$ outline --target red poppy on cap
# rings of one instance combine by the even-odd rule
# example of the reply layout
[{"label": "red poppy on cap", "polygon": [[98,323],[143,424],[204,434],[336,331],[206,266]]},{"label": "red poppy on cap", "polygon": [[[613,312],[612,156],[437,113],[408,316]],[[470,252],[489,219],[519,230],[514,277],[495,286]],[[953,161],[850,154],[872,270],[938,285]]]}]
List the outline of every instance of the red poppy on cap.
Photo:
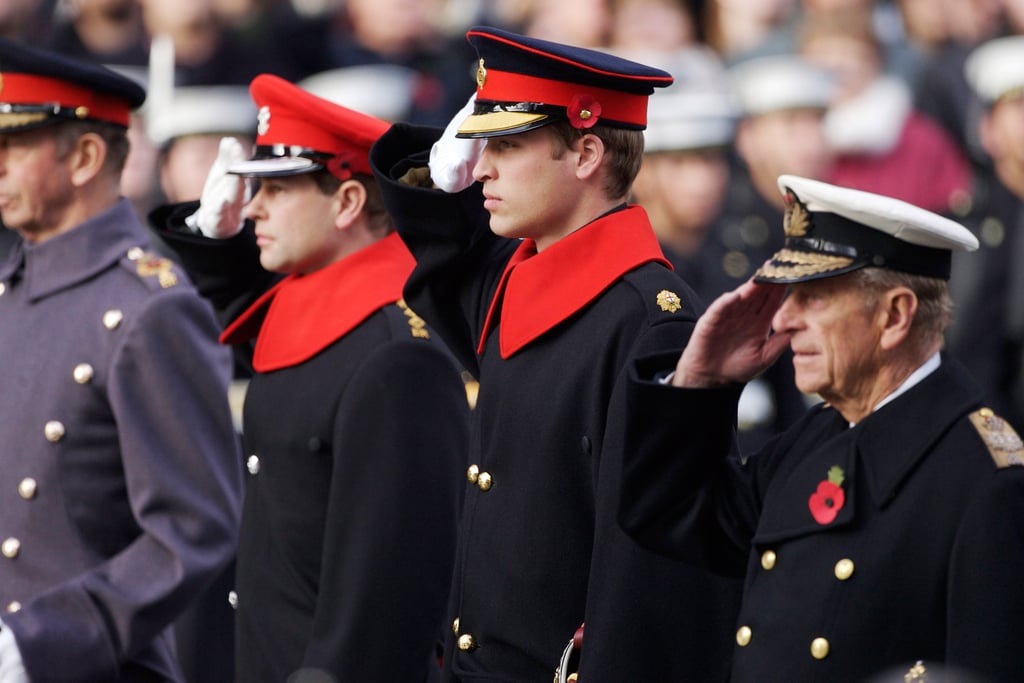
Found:
[{"label": "red poppy on cap", "polygon": [[268,74],[261,74],[250,83],[250,95],[258,108],[256,149],[252,159],[229,167],[229,172],[240,175],[261,177],[296,175],[325,169],[343,180],[350,178],[353,173],[371,174],[368,158],[370,147],[390,127],[387,122],[347,108],[316,96],[281,78]]}]

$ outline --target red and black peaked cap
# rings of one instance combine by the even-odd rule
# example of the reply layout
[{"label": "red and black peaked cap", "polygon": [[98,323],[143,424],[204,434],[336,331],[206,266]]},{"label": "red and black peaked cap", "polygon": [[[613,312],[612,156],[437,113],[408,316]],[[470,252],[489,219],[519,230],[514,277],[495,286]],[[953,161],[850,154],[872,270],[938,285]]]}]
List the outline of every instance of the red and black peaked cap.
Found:
[{"label": "red and black peaked cap", "polygon": [[130,122],[130,113],[145,101],[146,92],[138,83],[101,65],[72,59],[59,54],[7,39],[0,39],[0,133],[18,132],[66,120],[90,120],[103,121],[127,127]]},{"label": "red and black peaked cap", "polygon": [[370,174],[369,151],[372,145],[391,126],[387,122],[323,99],[280,77],[270,74],[260,74],[250,83],[250,95],[258,108],[256,147],[253,158],[230,166],[227,171],[234,174],[253,177],[289,176],[310,173],[323,169],[343,180],[351,178],[354,173]]},{"label": "red and black peaked cap", "polygon": [[476,103],[474,111],[459,127],[458,138],[481,138],[525,132],[556,121],[567,120],[576,128],[589,128],[599,122],[607,126],[638,130],[646,128],[648,99],[656,87],[666,87],[674,81],[668,72],[602,52],[524,36],[488,27],[474,27],[467,32],[467,38],[478,54]]}]

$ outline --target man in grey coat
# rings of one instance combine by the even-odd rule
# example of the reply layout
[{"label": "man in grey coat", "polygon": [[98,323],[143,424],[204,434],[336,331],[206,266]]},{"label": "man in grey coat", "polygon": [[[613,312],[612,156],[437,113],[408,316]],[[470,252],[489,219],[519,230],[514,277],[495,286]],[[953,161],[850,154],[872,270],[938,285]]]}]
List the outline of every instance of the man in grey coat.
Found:
[{"label": "man in grey coat", "polygon": [[229,351],[218,346],[213,313],[173,263],[147,251],[146,236],[128,201],[120,197],[119,180],[128,146],[126,132],[130,110],[142,104],[146,93],[134,83],[102,67],[76,62],[17,43],[0,40],[0,217],[23,238],[0,268],[0,354],[5,389],[0,394],[0,636],[0,681],[182,681],[170,625],[181,611],[230,560],[236,541],[241,495],[241,460],[227,402]]}]

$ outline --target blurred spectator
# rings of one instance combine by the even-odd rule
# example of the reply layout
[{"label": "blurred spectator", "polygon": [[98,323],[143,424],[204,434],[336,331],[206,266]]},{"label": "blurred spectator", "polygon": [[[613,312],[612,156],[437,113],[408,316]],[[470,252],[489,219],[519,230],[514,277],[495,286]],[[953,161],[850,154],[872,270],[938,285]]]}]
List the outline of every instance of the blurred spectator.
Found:
[{"label": "blurred spectator", "polygon": [[734,175],[728,206],[732,215],[723,237],[727,245],[737,252],[733,259],[732,276],[743,279],[749,277],[762,262],[782,246],[782,237],[777,228],[781,224],[784,207],[783,199],[776,187],[777,176],[787,174],[826,180],[830,177],[832,160],[824,135],[823,120],[835,89],[834,80],[828,72],[796,56],[779,55],[752,59],[730,68],[730,77],[740,114],[736,135],[736,150],[740,163]]},{"label": "blurred spectator", "polygon": [[[630,51],[671,52],[696,43],[698,39],[696,22],[687,3],[683,0],[610,0],[612,16],[609,44],[616,49]],[[673,74],[683,78],[686,74]]]},{"label": "blurred spectator", "polygon": [[3,0],[0,4],[0,37],[29,42],[37,42],[49,29],[53,0]]},{"label": "blurred spectator", "polygon": [[272,69],[272,51],[243,43],[236,34],[215,11],[214,0],[138,0],[137,4],[141,6],[143,26],[149,36],[169,35],[174,47],[174,62],[176,69],[176,83],[180,85],[247,84],[255,75]]},{"label": "blurred spectator", "polygon": [[313,74],[297,83],[301,88],[339,105],[392,122],[408,120],[412,112],[414,92],[418,78],[417,72],[407,67],[393,64],[369,64],[357,66],[342,67]]},{"label": "blurred spectator", "polygon": [[707,34],[707,41],[729,65],[759,53],[773,35],[795,17],[798,9],[798,0],[719,0],[706,3],[704,22]]},{"label": "blurred spectator", "polygon": [[975,186],[985,189],[976,193],[974,210],[963,221],[978,234],[981,248],[977,266],[972,267],[954,259],[954,267],[965,281],[956,293],[958,305],[953,326],[947,336],[948,350],[964,363],[987,392],[993,407],[1015,426],[1024,425],[1024,388],[1021,383],[1024,354],[1024,273],[1019,265],[1024,259],[1024,86],[1024,36],[1008,36],[984,43],[971,53],[966,63],[966,77],[985,108],[979,123],[979,138],[992,163],[993,178],[981,169]]},{"label": "blurred spectator", "polygon": [[162,195],[161,203],[174,203],[199,200],[207,173],[218,155],[220,139],[226,135],[240,139],[246,152],[250,152],[256,128],[257,112],[246,86],[238,85],[188,86],[175,89],[171,100],[153,109],[149,115],[148,126],[149,137],[159,150],[159,182]]},{"label": "blurred spectator", "polygon": [[824,121],[825,138],[835,155],[832,181],[843,186],[887,195],[938,213],[950,213],[953,206],[966,203],[970,182],[970,167],[958,144],[937,124],[914,109],[910,88],[897,77],[885,74],[882,49],[875,33],[870,12],[859,8],[849,10],[817,11],[806,14],[800,36],[800,52],[805,58],[831,71],[836,76],[836,95]]},{"label": "blurred spectator", "polygon": [[392,64],[410,68],[417,74],[409,120],[416,123],[444,125],[455,111],[459,109],[473,91],[476,60],[470,47],[460,33],[457,38],[450,35],[444,21],[445,0],[347,0],[330,20],[324,38],[323,53],[324,61],[316,70],[372,64]]},{"label": "blurred spectator", "polygon": [[[633,199],[646,209],[665,254],[675,269],[706,303],[744,282],[745,277],[736,277],[732,267],[735,256],[725,242],[723,224],[726,198],[731,176],[730,158],[737,113],[729,92],[722,88],[723,76],[694,82],[684,76],[670,87],[652,96],[649,102],[644,161],[633,187]],[[745,386],[738,410],[739,438],[743,449],[756,449],[769,437],[781,431],[806,410],[804,399],[793,383],[791,366],[781,363]],[[692,60],[692,68],[680,61],[681,74],[701,73],[708,68],[699,60]]]},{"label": "blurred spectator", "polygon": [[[51,32],[45,43],[49,48],[66,56],[99,63],[144,66],[148,63],[148,42],[138,0],[59,0],[55,9]],[[167,7],[179,7],[179,2],[165,3]]]}]

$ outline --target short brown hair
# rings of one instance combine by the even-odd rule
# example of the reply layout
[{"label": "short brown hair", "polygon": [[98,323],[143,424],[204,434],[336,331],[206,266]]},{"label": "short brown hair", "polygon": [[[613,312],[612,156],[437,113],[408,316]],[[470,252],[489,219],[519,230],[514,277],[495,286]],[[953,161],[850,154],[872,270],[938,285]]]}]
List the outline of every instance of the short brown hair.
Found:
[{"label": "short brown hair", "polygon": [[602,140],[609,160],[607,164],[608,174],[605,190],[608,197],[614,199],[625,197],[629,194],[633,182],[639,170],[643,155],[644,139],[642,131],[617,128],[598,124],[589,129],[584,130],[575,128],[565,121],[558,121],[548,126],[561,144],[555,151],[555,158],[561,158],[565,151],[585,134],[592,133]]}]

